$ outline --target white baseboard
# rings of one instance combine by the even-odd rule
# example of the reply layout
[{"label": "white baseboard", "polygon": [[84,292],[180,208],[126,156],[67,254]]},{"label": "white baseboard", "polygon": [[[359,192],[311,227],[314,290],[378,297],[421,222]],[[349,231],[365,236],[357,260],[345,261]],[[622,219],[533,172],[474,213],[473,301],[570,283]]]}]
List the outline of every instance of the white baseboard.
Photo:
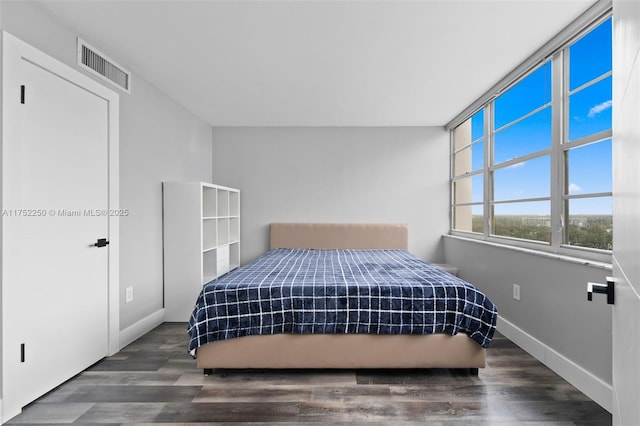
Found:
[{"label": "white baseboard", "polygon": [[121,349],[133,342],[164,322],[165,316],[164,309],[160,309],[123,330],[120,331],[119,339],[120,349]]},{"label": "white baseboard", "polygon": [[502,317],[498,318],[497,330],[510,340],[551,369],[609,412],[613,411],[613,390],[612,385],[605,382],[580,366],[529,334]]}]

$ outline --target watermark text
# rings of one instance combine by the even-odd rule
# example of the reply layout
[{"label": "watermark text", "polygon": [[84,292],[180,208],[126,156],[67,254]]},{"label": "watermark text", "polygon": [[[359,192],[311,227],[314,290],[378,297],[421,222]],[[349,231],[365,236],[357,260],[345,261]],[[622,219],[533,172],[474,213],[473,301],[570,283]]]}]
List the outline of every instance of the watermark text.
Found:
[{"label": "watermark text", "polygon": [[130,212],[128,209],[90,209],[2,209],[2,217],[124,217],[129,216]]}]

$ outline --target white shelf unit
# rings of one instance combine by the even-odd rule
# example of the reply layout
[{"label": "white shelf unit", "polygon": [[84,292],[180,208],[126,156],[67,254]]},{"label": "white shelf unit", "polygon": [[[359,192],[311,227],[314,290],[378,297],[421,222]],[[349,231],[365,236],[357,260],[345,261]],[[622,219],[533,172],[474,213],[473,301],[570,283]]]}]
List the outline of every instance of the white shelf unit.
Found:
[{"label": "white shelf unit", "polygon": [[164,280],[165,321],[184,322],[188,320],[198,295],[203,285],[240,266],[240,190],[203,182],[163,182]]}]

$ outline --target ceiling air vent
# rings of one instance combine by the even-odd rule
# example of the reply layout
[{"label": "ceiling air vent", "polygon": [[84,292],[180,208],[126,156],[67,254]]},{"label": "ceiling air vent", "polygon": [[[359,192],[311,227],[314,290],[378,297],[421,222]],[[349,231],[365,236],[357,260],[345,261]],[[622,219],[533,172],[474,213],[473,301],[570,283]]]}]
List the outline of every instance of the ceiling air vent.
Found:
[{"label": "ceiling air vent", "polygon": [[78,65],[117,87],[130,95],[131,73],[113,61],[79,38],[77,40],[77,59]]}]

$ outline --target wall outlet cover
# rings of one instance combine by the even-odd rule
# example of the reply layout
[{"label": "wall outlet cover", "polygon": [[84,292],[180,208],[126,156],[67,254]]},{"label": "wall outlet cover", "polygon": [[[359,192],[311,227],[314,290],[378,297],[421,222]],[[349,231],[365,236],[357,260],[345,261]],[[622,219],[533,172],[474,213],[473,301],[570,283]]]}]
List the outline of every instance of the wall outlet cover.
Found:
[{"label": "wall outlet cover", "polygon": [[513,299],[520,301],[520,285],[514,283],[513,286]]}]

